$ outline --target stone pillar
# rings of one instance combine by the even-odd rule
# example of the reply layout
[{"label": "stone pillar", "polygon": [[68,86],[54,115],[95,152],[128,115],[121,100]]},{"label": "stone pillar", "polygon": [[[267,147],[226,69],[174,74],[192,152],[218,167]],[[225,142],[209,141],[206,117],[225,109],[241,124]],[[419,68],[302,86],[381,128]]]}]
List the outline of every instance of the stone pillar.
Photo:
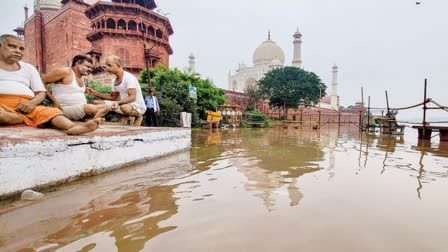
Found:
[{"label": "stone pillar", "polygon": [[301,38],[302,36],[298,29],[297,30],[293,35],[294,39],[293,43],[294,45],[294,51],[293,55],[292,66],[300,68],[302,67],[301,52],[301,46],[302,42]]},{"label": "stone pillar", "polygon": [[36,66],[39,72],[41,73],[45,73],[46,69],[45,68],[45,61],[44,57],[45,53],[44,46],[45,48],[44,39],[44,19],[43,14],[40,10],[40,8],[39,8],[34,12],[35,18],[35,24],[34,22],[35,28],[35,40],[36,60]]},{"label": "stone pillar", "polygon": [[331,98],[331,107],[337,110],[338,110],[339,106],[337,91],[337,76],[338,68],[335,64],[332,69],[332,81]]}]

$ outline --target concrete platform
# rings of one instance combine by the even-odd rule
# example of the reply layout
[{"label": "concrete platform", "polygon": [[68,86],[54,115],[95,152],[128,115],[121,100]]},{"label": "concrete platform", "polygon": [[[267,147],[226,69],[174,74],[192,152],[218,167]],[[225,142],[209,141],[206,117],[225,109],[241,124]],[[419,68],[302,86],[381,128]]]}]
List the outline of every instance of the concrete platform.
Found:
[{"label": "concrete platform", "polygon": [[189,149],[191,145],[191,130],[187,128],[156,128],[120,126],[113,124],[101,125],[97,131],[80,136],[67,136],[64,132],[53,129],[41,129],[28,127],[0,128],[0,199],[9,197],[26,189],[51,186],[116,169],[184,150]]}]

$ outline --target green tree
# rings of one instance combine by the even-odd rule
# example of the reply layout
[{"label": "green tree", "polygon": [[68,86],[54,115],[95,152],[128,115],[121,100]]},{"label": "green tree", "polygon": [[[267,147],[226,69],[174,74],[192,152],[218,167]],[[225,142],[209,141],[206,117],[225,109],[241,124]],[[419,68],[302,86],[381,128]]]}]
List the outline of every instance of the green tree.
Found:
[{"label": "green tree", "polygon": [[[204,116],[205,110],[216,110],[217,106],[225,103],[225,97],[221,89],[215,87],[211,81],[207,79],[203,79],[197,74],[189,74],[176,69],[168,69],[160,65],[150,70],[151,83],[155,90],[155,94],[158,98],[161,109],[159,120],[161,126],[180,126],[179,114],[183,111],[192,113],[192,125],[195,127],[200,126],[200,118]],[[143,95],[148,94],[147,71],[143,70],[140,75],[140,79],[142,83]],[[197,87],[197,100],[189,98],[189,85]]]},{"label": "green tree", "polygon": [[259,85],[250,85],[245,89],[245,93],[249,96],[249,99],[247,109],[250,110],[255,110],[258,102],[263,98],[262,95],[261,91],[258,86]]},{"label": "green tree", "polygon": [[287,109],[292,108],[297,108],[301,105],[306,106],[311,106],[317,104],[319,101],[320,90],[322,91],[321,96],[325,96],[326,86],[317,75],[312,72],[305,71],[299,68],[293,67],[284,67],[275,69],[274,69],[267,73],[258,83],[259,88],[262,96],[270,100],[270,106],[274,107]]}]

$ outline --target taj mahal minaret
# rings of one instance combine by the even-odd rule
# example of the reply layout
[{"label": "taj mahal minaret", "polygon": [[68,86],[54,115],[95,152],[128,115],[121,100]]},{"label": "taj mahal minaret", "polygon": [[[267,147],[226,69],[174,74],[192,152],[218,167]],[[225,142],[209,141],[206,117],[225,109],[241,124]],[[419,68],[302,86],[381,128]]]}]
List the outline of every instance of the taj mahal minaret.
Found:
[{"label": "taj mahal minaret", "polygon": [[188,64],[189,63],[188,67],[187,68],[187,73],[195,73],[196,69],[195,71],[195,57],[192,52],[188,58],[189,58]]},{"label": "taj mahal minaret", "polygon": [[301,47],[302,41],[301,39],[302,35],[299,31],[297,28],[297,31],[293,34],[294,40],[293,42],[294,46],[294,50],[293,55],[292,66],[300,68],[302,67],[301,52]]},{"label": "taj mahal minaret", "polygon": [[331,98],[331,107],[336,110],[338,110],[339,106],[339,104],[337,92],[337,77],[338,69],[337,65],[334,65],[332,69],[332,79]]}]

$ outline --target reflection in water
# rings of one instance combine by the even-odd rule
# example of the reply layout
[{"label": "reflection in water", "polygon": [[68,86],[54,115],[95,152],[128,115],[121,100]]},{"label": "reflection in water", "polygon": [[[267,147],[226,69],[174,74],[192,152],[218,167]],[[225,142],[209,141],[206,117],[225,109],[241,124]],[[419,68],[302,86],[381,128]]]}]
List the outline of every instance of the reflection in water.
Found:
[{"label": "reflection in water", "polygon": [[397,147],[397,144],[404,144],[404,137],[401,135],[397,136],[393,135],[382,135],[378,138],[377,147],[378,149],[383,151],[385,152],[384,157],[383,164],[383,168],[381,171],[381,175],[385,172],[387,165],[387,161],[389,153],[391,153],[395,152],[395,148]]},{"label": "reflection in water", "polygon": [[[423,161],[425,156],[431,154],[435,156],[444,158],[448,157],[448,144],[445,142],[439,142],[438,147],[436,148],[432,146],[431,142],[427,140],[423,140],[419,139],[416,147],[413,147],[420,152],[420,157],[418,163],[419,164],[418,171],[418,175],[416,176],[418,184],[417,191],[418,198],[421,199],[421,191],[423,187],[423,184],[432,181],[434,181],[436,177],[448,177],[448,174],[445,172],[441,172],[436,170],[425,170],[424,168],[425,166]],[[428,166],[428,169],[432,168]]]},{"label": "reflection in water", "polygon": [[[163,182],[185,174],[191,169],[189,153],[182,153],[155,161],[149,166],[142,166],[129,170],[122,170],[84,181],[85,185],[80,185],[68,191],[68,195],[58,195],[52,202],[56,205],[67,205],[67,200],[71,200],[72,204],[64,206],[68,211],[60,211],[50,206],[45,206],[45,202],[29,207],[37,209],[48,207],[52,209],[41,217],[43,222],[51,225],[55,230],[51,232],[46,230],[46,225],[24,232],[17,227],[24,224],[20,221],[21,212],[27,209],[20,209],[0,217],[0,223],[6,221],[5,226],[11,227],[11,230],[0,230],[0,240],[13,241],[15,236],[13,230],[17,230],[28,237],[46,236],[27,246],[31,248],[42,248],[50,247],[59,251],[89,251],[89,248],[95,248],[104,251],[141,251],[147,241],[158,235],[173,230],[176,226],[164,226],[159,223],[170,218],[179,212],[173,190],[179,185],[162,185]],[[6,215],[10,215],[10,220],[4,219]],[[111,240],[116,250],[110,247]]]},{"label": "reflection in water", "polygon": [[177,208],[173,194],[173,190],[177,186],[156,186],[146,189],[124,193],[118,199],[112,198],[108,195],[101,196],[82,208],[80,213],[74,216],[69,224],[61,230],[51,234],[46,238],[46,242],[53,244],[68,244],[72,242],[89,236],[96,233],[106,232],[110,232],[109,237],[113,238],[118,251],[140,251],[144,246],[145,242],[160,234],[167,232],[176,228],[175,226],[160,226],[159,223],[177,213]]},{"label": "reflection in water", "polygon": [[[303,196],[297,185],[297,178],[307,173],[320,170],[318,162],[323,161],[322,143],[319,139],[319,131],[308,131],[262,130],[264,129],[247,131],[235,130],[230,129],[225,131],[204,131],[202,138],[206,138],[205,144],[208,150],[207,160],[198,164],[198,168],[202,166],[210,167],[210,162],[215,161],[217,157],[213,158],[213,153],[217,156],[224,155],[230,159],[230,163],[238,169],[248,180],[244,186],[247,191],[252,191],[257,192],[253,195],[262,199],[264,205],[269,212],[274,209],[276,203],[273,197],[275,191],[286,186],[287,191],[290,199],[290,206],[298,205]],[[192,151],[192,158],[200,160],[204,158],[200,148]],[[226,139],[221,143],[218,139]]]},{"label": "reflection in water", "polygon": [[194,130],[192,134],[192,147],[190,151],[128,169],[81,181],[49,195],[44,201],[0,215],[0,251],[101,251],[285,251],[301,249],[312,251],[444,251],[448,245],[443,231],[448,229],[448,223],[443,222],[448,208],[446,195],[448,174],[448,146],[444,143],[416,142],[416,138],[397,136],[384,136],[360,135],[357,128],[337,127],[326,125],[317,130],[304,128],[296,130],[270,129],[230,129]]}]

